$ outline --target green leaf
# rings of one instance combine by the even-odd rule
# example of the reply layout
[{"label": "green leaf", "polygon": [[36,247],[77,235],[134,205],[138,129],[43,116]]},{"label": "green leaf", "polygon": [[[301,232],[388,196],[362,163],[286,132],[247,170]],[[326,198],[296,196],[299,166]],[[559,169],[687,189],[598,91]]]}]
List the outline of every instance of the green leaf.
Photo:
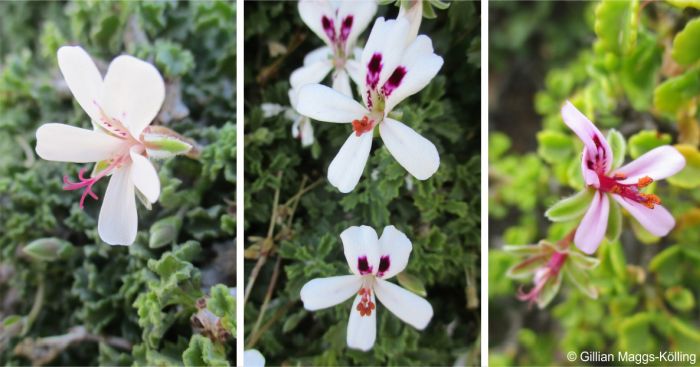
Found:
[{"label": "green leaf", "polygon": [[691,7],[693,8],[700,9],[700,0],[667,0],[668,3],[676,7],[681,8]]},{"label": "green leaf", "polygon": [[657,110],[664,113],[674,114],[686,107],[694,98],[700,94],[700,68],[694,70],[690,70],[685,73],[673,78],[668,79],[655,88],[654,95],[654,105]]},{"label": "green leaf", "polygon": [[596,287],[591,284],[591,280],[589,275],[587,271],[571,264],[565,265],[563,270],[565,274],[568,278],[579,290],[592,299],[596,299],[598,296],[598,291]]},{"label": "green leaf", "polygon": [[588,256],[578,252],[570,250],[568,253],[569,261],[575,266],[581,269],[587,270],[591,270],[595,268],[599,265],[600,261],[598,258],[592,256]]},{"label": "green leaf", "polygon": [[49,262],[61,259],[65,259],[71,256],[74,250],[73,246],[70,242],[56,238],[41,238],[33,241],[23,248],[23,252],[35,259]]},{"label": "green leaf", "polygon": [[684,287],[680,286],[674,286],[669,288],[664,292],[664,296],[667,301],[676,309],[680,311],[688,311],[692,310],[695,306],[695,299],[693,293],[688,289]]},{"label": "green leaf", "polygon": [[615,129],[610,129],[607,136],[607,140],[612,152],[613,159],[611,171],[618,168],[624,163],[626,152],[626,142],[624,136],[620,132]]},{"label": "green leaf", "polygon": [[541,309],[545,308],[554,298],[558,292],[560,288],[562,279],[562,273],[560,272],[556,277],[547,281],[541,290],[536,300],[538,307]]},{"label": "green leaf", "polygon": [[236,335],[236,298],[230,293],[230,288],[222,284],[218,284],[210,289],[210,297],[207,301],[207,309],[220,318],[223,327],[233,335]]},{"label": "green leaf", "polygon": [[556,163],[565,161],[574,154],[574,141],[571,136],[558,131],[550,130],[539,131],[537,135],[538,145],[538,153],[543,159],[549,163]]},{"label": "green leaf", "polygon": [[222,345],[213,344],[211,340],[201,335],[193,335],[190,340],[189,347],[182,353],[182,359],[185,366],[190,367],[208,366],[227,367],[230,365],[226,358],[226,352]]},{"label": "green leaf", "polygon": [[400,285],[412,292],[423,297],[427,297],[427,292],[424,284],[422,280],[416,276],[408,273],[405,270],[397,274],[397,279]]},{"label": "green leaf", "polygon": [[516,264],[512,266],[507,270],[506,274],[509,278],[520,279],[531,277],[536,270],[547,265],[550,257],[543,253],[538,255],[527,258]]},{"label": "green leaf", "polygon": [[681,32],[677,33],[673,41],[671,55],[675,61],[682,65],[690,65],[696,63],[700,58],[700,19],[696,18],[688,22],[685,27]]},{"label": "green leaf", "polygon": [[620,81],[627,97],[635,109],[642,111],[647,111],[651,106],[653,101],[654,89],[656,87],[658,78],[658,70],[662,64],[663,49],[654,36],[645,33],[641,33],[639,39],[637,46],[628,56],[624,57],[620,74]]},{"label": "green leaf", "polygon": [[595,190],[591,190],[585,189],[572,196],[561,200],[553,205],[545,212],[545,216],[550,220],[554,222],[561,222],[575,219],[583,215],[592,201]]},{"label": "green leaf", "polygon": [[687,323],[687,322],[677,317],[671,317],[670,320],[672,327],[684,337],[692,340],[696,342],[696,343],[700,343],[700,330],[696,327]]},{"label": "green leaf", "polygon": [[603,1],[595,8],[595,22],[594,27],[598,40],[596,44],[596,50],[619,54],[626,54],[632,50],[636,43],[637,37],[639,6],[638,0],[631,0],[629,1]]},{"label": "green leaf", "polygon": [[690,145],[680,144],[674,146],[684,157],[686,161],[685,167],[678,173],[672,176],[667,179],[672,185],[687,189],[697,188],[700,184],[700,153],[696,147]]},{"label": "green leaf", "polygon": [[619,205],[610,197],[609,198],[610,203],[609,207],[609,211],[608,224],[606,231],[606,238],[611,242],[617,241],[620,236],[622,232],[622,222],[623,218],[621,209]]},{"label": "green leaf", "polygon": [[643,130],[634,135],[629,138],[629,145],[628,145],[630,156],[634,159],[655,148],[664,145],[668,145],[671,141],[671,135],[664,133],[660,133],[656,131],[647,130]]},{"label": "green leaf", "polygon": [[649,313],[638,313],[630,317],[623,319],[619,326],[620,340],[620,350],[624,350],[631,353],[643,353],[652,351],[657,346],[654,338],[650,331],[650,327],[653,320],[653,315]]}]

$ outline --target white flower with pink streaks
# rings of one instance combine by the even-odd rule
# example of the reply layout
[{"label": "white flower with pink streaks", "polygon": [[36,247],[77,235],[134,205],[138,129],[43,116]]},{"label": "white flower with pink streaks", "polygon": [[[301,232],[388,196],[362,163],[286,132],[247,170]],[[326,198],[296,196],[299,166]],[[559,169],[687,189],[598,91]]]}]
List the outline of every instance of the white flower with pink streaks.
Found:
[{"label": "white flower with pink streaks", "polygon": [[343,1],[311,0],[301,0],[297,6],[302,19],[313,32],[324,41],[326,45],[311,52],[305,57],[303,66],[292,73],[290,80],[292,88],[297,88],[306,84],[320,83],[332,70],[332,85],[335,90],[352,97],[351,78],[356,84],[360,85],[360,67],[355,55],[358,51],[355,47],[355,43],[358,37],[371,21],[378,7],[375,0],[351,0]]},{"label": "white flower with pink streaks", "polygon": [[376,337],[376,298],[401,320],[420,330],[425,328],[433,316],[433,308],[429,302],[417,295],[386,280],[401,272],[406,267],[412,247],[410,240],[393,226],[386,226],[380,239],[370,226],[353,226],[342,232],[341,237],[347,262],[353,275],[339,276],[314,279],[305,284],[301,290],[300,295],[306,309],[312,311],[327,308],[341,303],[355,295],[349,319],[346,339],[349,347],[366,351],[373,347]]},{"label": "white flower with pink streaks", "polygon": [[386,147],[398,162],[412,175],[420,180],[428,179],[438,170],[440,160],[437,149],[431,142],[403,123],[388,117],[398,103],[421,90],[433,79],[443,64],[443,59],[434,53],[430,38],[422,34],[407,44],[409,22],[403,18],[388,20],[377,18],[361,57],[362,77],[361,93],[364,105],[341,93],[320,84],[313,84],[300,87],[297,110],[301,114],[316,120],[337,123],[351,123],[353,130],[330,165],[328,175],[330,183],[344,193],[352,191],[356,186],[362,174],[371,150],[374,128],[379,125],[379,133]]},{"label": "white flower with pink streaks", "polygon": [[73,182],[64,176],[64,190],[84,190],[79,203],[82,209],[86,197],[99,198],[93,191],[93,186],[104,177],[111,176],[99,215],[98,232],[102,240],[111,245],[131,245],[136,237],[138,223],[135,194],[148,205],[157,201],[160,193],[160,182],[156,171],[149,158],[162,158],[188,152],[193,146],[177,138],[165,128],[156,129],[148,127],[160,110],[165,94],[165,86],[161,75],[153,65],[130,56],[124,55],[115,58],[110,64],[104,80],[92,59],[81,47],[65,46],[57,51],[58,65],[74,97],[91,119],[93,130],[55,123],[44,124],[36,132],[37,141],[36,152],[41,158],[51,161],[82,163],[96,163],[91,175],[86,177],[84,168],[80,170],[78,182]]},{"label": "white flower with pink streaks", "polygon": [[682,170],[685,165],[685,159],[674,147],[666,145],[655,148],[633,161],[619,168],[615,166],[615,162],[622,163],[622,157],[614,160],[612,149],[605,138],[595,125],[572,104],[568,100],[562,108],[561,113],[564,121],[584,143],[581,165],[583,177],[587,188],[594,191],[593,198],[575,233],[574,242],[584,253],[591,254],[598,248],[606,233],[610,211],[611,199],[631,214],[647,231],[656,236],[665,236],[674,228],[675,220],[671,213],[661,205],[661,199],[653,194],[640,192],[641,190],[653,182],[672,176]]}]

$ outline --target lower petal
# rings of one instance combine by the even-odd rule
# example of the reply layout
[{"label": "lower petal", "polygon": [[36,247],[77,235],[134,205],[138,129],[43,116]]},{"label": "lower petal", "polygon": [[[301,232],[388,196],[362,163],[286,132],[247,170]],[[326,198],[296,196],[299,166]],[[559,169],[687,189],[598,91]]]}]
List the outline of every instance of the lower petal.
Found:
[{"label": "lower petal", "polygon": [[136,238],[138,222],[135,197],[134,185],[131,179],[131,165],[127,165],[120,168],[113,173],[109,183],[104,197],[104,201],[101,208],[98,221],[98,232],[101,239],[105,242],[111,245],[131,245]]},{"label": "lower petal", "polygon": [[290,83],[293,88],[297,88],[307,84],[315,84],[321,82],[331,70],[333,66],[330,60],[321,60],[301,67],[293,71],[290,77]]},{"label": "lower petal", "polygon": [[[376,338],[376,308],[369,313],[371,314],[362,316],[358,309],[358,305],[361,300],[361,296],[359,294],[354,300],[350,314],[347,331],[347,343],[350,348],[366,351],[370,350],[374,345]],[[372,303],[376,305],[375,297],[373,293],[370,298]]]},{"label": "lower petal", "polygon": [[665,236],[672,230],[675,225],[675,220],[671,213],[667,209],[660,205],[655,205],[653,209],[649,208],[642,204],[629,200],[618,195],[612,195],[615,201],[619,203],[624,208],[649,232],[658,237]]},{"label": "lower petal", "polygon": [[370,151],[372,142],[373,134],[370,132],[357,137],[355,133],[351,134],[343,145],[338,153],[331,163],[328,170],[328,178],[329,182],[343,193],[349,193],[355,188],[364,170]]},{"label": "lower petal", "polygon": [[684,157],[676,148],[667,145],[655,148],[639,157],[631,162],[618,169],[615,173],[625,175],[626,179],[619,182],[626,184],[636,184],[642,178],[647,176],[655,180],[660,180],[676,174],[684,168],[686,162]]},{"label": "lower petal", "polygon": [[580,250],[587,254],[591,254],[595,252],[601,243],[606,232],[610,205],[608,195],[601,192],[596,192],[587,211],[581,221],[575,233],[574,242]]},{"label": "lower petal", "polygon": [[149,159],[137,153],[132,149],[130,153],[132,161],[131,179],[138,190],[147,198],[150,203],[155,203],[158,199],[160,191],[160,181],[157,173],[153,165]]},{"label": "lower petal", "polygon": [[300,291],[300,297],[306,310],[313,311],[337,305],[345,301],[358,292],[362,283],[362,278],[355,275],[348,275],[344,276],[339,276],[313,279],[305,284]]},{"label": "lower petal", "polygon": [[333,74],[333,89],[349,97],[353,97],[350,81],[348,75],[345,70],[340,70]]},{"label": "lower petal", "polygon": [[381,279],[377,279],[374,289],[377,297],[382,304],[401,320],[414,327],[421,330],[427,326],[433,315],[433,310],[432,306],[427,300],[395,284]]},{"label": "lower petal", "polygon": [[121,147],[125,140],[123,140],[101,132],[92,130],[85,129],[63,124],[53,123],[49,123],[40,126],[36,133],[37,141],[36,152],[43,159],[51,161],[82,163],[96,162],[110,159]]},{"label": "lower petal", "polygon": [[386,117],[380,125],[380,134],[387,148],[394,158],[412,175],[420,180],[425,180],[432,176],[439,169],[440,160],[438,152],[434,144],[419,134],[409,127],[398,121]]}]

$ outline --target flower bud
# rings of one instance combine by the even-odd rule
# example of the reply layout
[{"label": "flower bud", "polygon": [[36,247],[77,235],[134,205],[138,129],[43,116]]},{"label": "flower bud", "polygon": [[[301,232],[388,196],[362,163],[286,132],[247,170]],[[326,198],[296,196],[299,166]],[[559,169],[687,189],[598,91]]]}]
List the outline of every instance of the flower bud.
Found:
[{"label": "flower bud", "polygon": [[149,248],[159,248],[174,242],[176,240],[182,225],[182,220],[178,215],[174,215],[162,219],[153,224],[150,229]]},{"label": "flower bud", "polygon": [[48,262],[60,259],[65,259],[71,256],[74,250],[74,248],[72,244],[64,240],[56,238],[42,238],[33,241],[23,248],[23,252],[34,259]]}]

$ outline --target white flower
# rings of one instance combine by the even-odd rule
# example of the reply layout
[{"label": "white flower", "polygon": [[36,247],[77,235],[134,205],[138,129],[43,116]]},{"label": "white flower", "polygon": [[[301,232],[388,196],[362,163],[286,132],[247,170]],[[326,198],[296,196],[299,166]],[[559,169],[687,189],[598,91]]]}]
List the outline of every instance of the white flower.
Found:
[{"label": "white flower", "polygon": [[305,57],[303,66],[292,73],[290,80],[292,88],[298,88],[302,85],[320,83],[332,69],[333,88],[346,95],[353,96],[349,78],[353,78],[354,83],[360,85],[360,66],[354,56],[358,51],[354,46],[358,37],[371,21],[377,9],[376,1],[370,0],[335,1],[301,0],[297,6],[302,19],[313,32],[324,41],[327,45],[311,52]]},{"label": "white flower", "polygon": [[160,193],[160,182],[156,170],[147,157],[164,157],[189,151],[192,146],[170,136],[161,129],[152,131],[148,127],[159,111],[165,97],[165,87],[161,75],[153,65],[125,54],[116,58],[110,64],[104,80],[92,59],[82,48],[66,46],[59,49],[57,54],[59,67],[74,97],[92,120],[93,130],[84,129],[63,124],[53,123],[44,124],[36,132],[37,141],[36,152],[43,159],[53,161],[81,163],[97,162],[90,177],[84,177],[85,169],[80,169],[79,182],[72,182],[64,176],[65,190],[84,190],[80,203],[81,209],[87,196],[99,199],[91,189],[102,177],[111,176],[99,215],[98,226],[99,237],[107,243],[114,245],[131,245],[135,240],[138,222],[135,195],[139,195],[148,205],[157,201]]},{"label": "white flower", "polygon": [[260,106],[263,112],[263,117],[268,118],[284,113],[285,118],[292,121],[291,133],[294,138],[300,140],[303,147],[307,147],[312,145],[314,141],[314,132],[309,117],[303,116],[296,112],[295,108],[297,101],[297,96],[298,92],[294,89],[290,89],[288,93],[292,108],[273,103],[264,103]]},{"label": "white flower", "polygon": [[408,126],[387,116],[399,102],[421,90],[431,81],[443,64],[443,58],[434,54],[431,39],[424,35],[417,36],[410,44],[406,43],[409,26],[407,19],[386,20],[378,18],[374,25],[362,54],[361,89],[364,106],[346,96],[320,84],[304,85],[299,91],[297,111],[301,114],[317,120],[338,123],[352,123],[353,131],[329,166],[328,177],[330,183],[344,193],[352,191],[360,179],[371,149],[374,127],[378,125],[381,137],[390,153],[410,174],[420,180],[424,180],[432,176],[439,168],[439,155],[435,146]]},{"label": "white flower", "polygon": [[265,367],[265,359],[263,355],[259,351],[255,349],[251,349],[244,352],[244,367]]},{"label": "white flower", "polygon": [[410,240],[393,226],[386,226],[379,240],[375,231],[369,226],[354,226],[345,230],[341,235],[346,259],[353,275],[314,279],[304,285],[300,293],[304,306],[308,310],[313,311],[337,305],[356,294],[349,318],[347,333],[347,343],[349,347],[366,351],[373,347],[376,337],[376,305],[375,297],[395,315],[403,321],[420,330],[426,327],[433,315],[433,309],[428,301],[386,280],[396,275],[406,267],[412,247]]}]

